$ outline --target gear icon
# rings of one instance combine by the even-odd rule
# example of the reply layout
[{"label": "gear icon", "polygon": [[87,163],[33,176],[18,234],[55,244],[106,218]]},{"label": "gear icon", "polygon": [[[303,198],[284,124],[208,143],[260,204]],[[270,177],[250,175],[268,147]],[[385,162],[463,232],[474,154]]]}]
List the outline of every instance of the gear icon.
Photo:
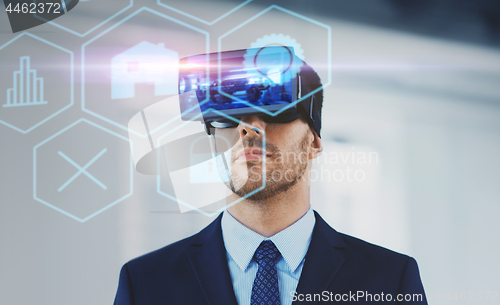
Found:
[{"label": "gear icon", "polygon": [[[296,56],[290,56],[290,62],[286,64],[281,70],[281,82],[289,82],[300,70],[302,65],[301,60],[304,60],[303,50],[300,44],[294,39],[287,35],[279,34],[273,34],[269,35],[266,35],[258,39],[251,44],[251,48],[245,53],[243,63],[246,69],[257,69],[260,73],[265,75],[259,65],[259,55],[264,54],[265,53],[264,48],[272,46],[281,46],[287,49],[290,54]],[[293,54],[291,51],[288,47],[293,47]]]}]

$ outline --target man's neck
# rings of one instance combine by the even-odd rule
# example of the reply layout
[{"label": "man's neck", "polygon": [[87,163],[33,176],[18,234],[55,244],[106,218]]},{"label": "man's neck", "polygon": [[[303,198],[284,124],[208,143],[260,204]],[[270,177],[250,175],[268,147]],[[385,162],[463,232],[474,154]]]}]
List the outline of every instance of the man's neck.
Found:
[{"label": "man's neck", "polygon": [[[261,235],[266,237],[270,237],[283,230],[297,221],[307,212],[310,206],[310,198],[309,187],[301,178],[296,184],[286,191],[278,194],[270,198],[260,201],[255,201],[246,199],[228,208],[228,212],[237,220],[248,228]],[[237,196],[233,194],[231,200],[236,200]]]}]

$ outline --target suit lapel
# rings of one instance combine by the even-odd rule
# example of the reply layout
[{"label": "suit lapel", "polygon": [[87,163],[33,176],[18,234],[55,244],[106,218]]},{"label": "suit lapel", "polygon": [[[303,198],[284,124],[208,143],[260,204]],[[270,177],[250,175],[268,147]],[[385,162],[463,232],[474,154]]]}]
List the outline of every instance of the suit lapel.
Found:
[{"label": "suit lapel", "polygon": [[[222,304],[229,305],[237,305],[237,301],[234,293],[227,260],[227,255],[222,236],[221,223],[221,215],[215,221],[199,233],[191,244],[196,249],[188,256],[200,286],[207,300],[210,305]],[[341,252],[345,246],[339,234],[333,229],[315,212],[316,222],[300,279],[297,288],[297,294],[320,294],[329,287],[345,260]],[[297,301],[293,304],[299,304],[304,303]]]},{"label": "suit lapel", "polygon": [[[312,236],[309,248],[305,258],[305,262],[297,288],[297,294],[320,294],[328,288],[345,260],[339,249],[346,248],[339,234],[333,229],[315,212],[316,220],[316,224]],[[296,301],[294,304],[302,304],[303,302]],[[318,302],[313,302],[312,305]]]},{"label": "suit lapel", "polygon": [[199,234],[192,244],[193,247],[197,247],[197,249],[189,255],[191,265],[196,275],[199,284],[209,304],[213,305],[218,304],[237,305],[237,303],[233,288],[228,266],[226,250],[223,241],[221,227],[221,215],[216,220]]}]

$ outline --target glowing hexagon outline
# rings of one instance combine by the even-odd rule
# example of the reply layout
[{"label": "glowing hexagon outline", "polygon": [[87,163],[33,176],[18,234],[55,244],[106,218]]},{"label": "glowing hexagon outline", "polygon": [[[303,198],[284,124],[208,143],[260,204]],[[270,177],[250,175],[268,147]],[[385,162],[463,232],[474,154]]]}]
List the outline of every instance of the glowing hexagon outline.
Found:
[{"label": "glowing hexagon outline", "polygon": [[[148,134],[152,134],[172,122],[173,120],[164,123],[148,133],[144,134],[139,133],[133,130],[129,130],[128,126],[124,126],[104,116],[85,108],[85,47],[100,38],[126,21],[140,13],[140,12],[147,11],[161,17],[174,22],[198,32],[202,34],[206,35],[206,75],[209,75],[209,33],[179,20],[156,11],[147,7],[143,7],[128,16],[82,45],[81,50],[81,58],[82,62],[81,75],[81,110],[108,123],[142,138],[146,138]],[[208,91],[207,91],[205,100],[199,103],[198,105],[202,105],[210,100]],[[185,111],[185,113],[194,109],[192,108]]]},{"label": "glowing hexagon outline", "polygon": [[70,129],[75,126],[83,122],[88,124],[119,138],[126,141],[131,144],[132,142],[131,140],[125,137],[107,129],[95,123],[83,118],[81,118],[73,123],[66,127],[34,146],[33,151],[33,198],[37,201],[69,217],[82,223],[87,221],[103,212],[127,198],[133,195],[133,169],[134,169],[132,153],[130,155],[130,192],[124,196],[116,200],[97,211],[86,217],[82,219],[60,208],[49,203],[42,199],[37,197],[37,180],[36,176],[37,172],[37,149],[45,144],[51,140],[57,137]]},{"label": "glowing hexagon outline", "polygon": [[[36,18],[41,20],[58,28],[63,30],[80,37],[84,37],[96,30],[100,27],[107,23],[133,6],[133,0],[130,0],[130,2],[128,6],[103,21],[97,25],[86,32],[82,34],[63,26],[58,24],[55,22],[51,20],[47,20],[39,16],[35,13],[34,15]],[[58,18],[53,19],[54,20]]]},{"label": "glowing hexagon outline", "polygon": [[[289,82],[295,75],[301,71],[302,66],[298,67],[296,62],[304,60],[303,50],[301,44],[296,41],[296,39],[292,38],[288,35],[278,34],[274,33],[272,34],[266,34],[262,37],[258,38],[255,42],[251,43],[250,47],[246,51],[243,58],[244,58],[243,63],[244,67],[248,67],[253,68],[256,63],[253,61],[257,58],[254,57],[264,48],[271,44],[267,43],[263,44],[264,41],[269,41],[273,44],[277,44],[285,47],[289,52],[288,45],[293,49],[296,58],[291,59],[290,65],[286,72],[284,70],[281,74],[282,80],[284,82]],[[278,40],[282,40],[281,42]],[[286,40],[290,40],[286,42]]]},{"label": "glowing hexagon outline", "polygon": [[157,4],[168,9],[185,16],[207,25],[212,25],[216,23],[222,19],[228,16],[234,12],[252,1],[253,0],[247,0],[214,20],[210,22],[202,19],[193,15],[192,15],[180,10],[165,4],[160,1],[162,0],[157,0]]},{"label": "glowing hexagon outline", "polygon": [[[319,91],[329,86],[331,82],[331,27],[317,21],[276,5],[272,5],[235,27],[218,38],[218,91],[220,94],[243,103],[249,107],[251,107],[271,116],[275,116],[290,108]],[[239,98],[226,93],[221,90],[221,59],[222,45],[221,47],[222,39],[225,37],[266,13],[272,9],[276,9],[314,24],[327,29],[328,37],[327,43],[328,51],[328,81],[318,88],[297,100],[287,105],[275,112],[271,112],[258,106],[252,104]]]},{"label": "glowing hexagon outline", "polygon": [[[161,190],[160,181],[161,175],[157,175],[157,193],[170,199],[176,202],[184,205],[208,217],[214,216],[254,194],[262,190],[266,187],[266,162],[263,162],[263,166],[262,170],[263,174],[263,181],[262,186],[256,189],[248,194],[221,208],[212,213],[208,213],[204,211],[178,199],[171,195],[166,193]],[[204,114],[210,112],[214,112],[226,118],[235,122],[240,123],[250,128],[259,130],[262,134],[263,138],[262,145],[264,154],[266,147],[266,136],[265,131],[261,130],[250,125],[242,121],[215,109],[210,108],[195,116],[189,120],[181,124],[175,128],[169,131],[157,139],[157,147],[159,147],[161,140],[172,132],[191,122],[195,120]],[[160,166],[159,158],[157,158],[157,168]]]},{"label": "glowing hexagon outline", "polygon": [[0,51],[7,46],[20,38],[25,35],[40,41],[48,45],[61,50],[67,53],[69,53],[70,57],[70,103],[36,124],[26,130],[23,130],[15,126],[0,119],[0,123],[4,125],[22,133],[22,134],[26,134],[31,131],[48,121],[65,110],[71,107],[74,103],[74,56],[73,52],[57,45],[53,43],[30,33],[24,32],[9,41],[0,47]]}]

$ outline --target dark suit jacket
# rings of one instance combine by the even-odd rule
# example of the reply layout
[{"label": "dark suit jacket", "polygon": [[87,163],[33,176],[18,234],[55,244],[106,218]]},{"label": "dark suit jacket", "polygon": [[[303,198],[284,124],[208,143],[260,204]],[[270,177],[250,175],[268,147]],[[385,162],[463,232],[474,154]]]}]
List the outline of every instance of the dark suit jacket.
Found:
[{"label": "dark suit jacket", "polygon": [[[371,304],[369,298],[362,297],[356,300],[352,297],[360,291],[372,295],[372,299],[390,294],[394,302],[373,301],[373,304],[427,304],[416,261],[412,258],[335,231],[315,212],[316,222],[295,297],[305,301],[296,301],[292,304],[317,304],[320,296],[327,295],[328,303],[340,297],[345,299],[337,303]],[[237,301],[233,291],[221,229],[221,215],[211,224],[195,235],[130,261],[123,266],[120,275],[118,289],[114,305],[201,304],[236,305]],[[397,294],[422,294],[422,301],[396,302]],[[315,301],[306,302],[307,294],[318,294]]]}]

